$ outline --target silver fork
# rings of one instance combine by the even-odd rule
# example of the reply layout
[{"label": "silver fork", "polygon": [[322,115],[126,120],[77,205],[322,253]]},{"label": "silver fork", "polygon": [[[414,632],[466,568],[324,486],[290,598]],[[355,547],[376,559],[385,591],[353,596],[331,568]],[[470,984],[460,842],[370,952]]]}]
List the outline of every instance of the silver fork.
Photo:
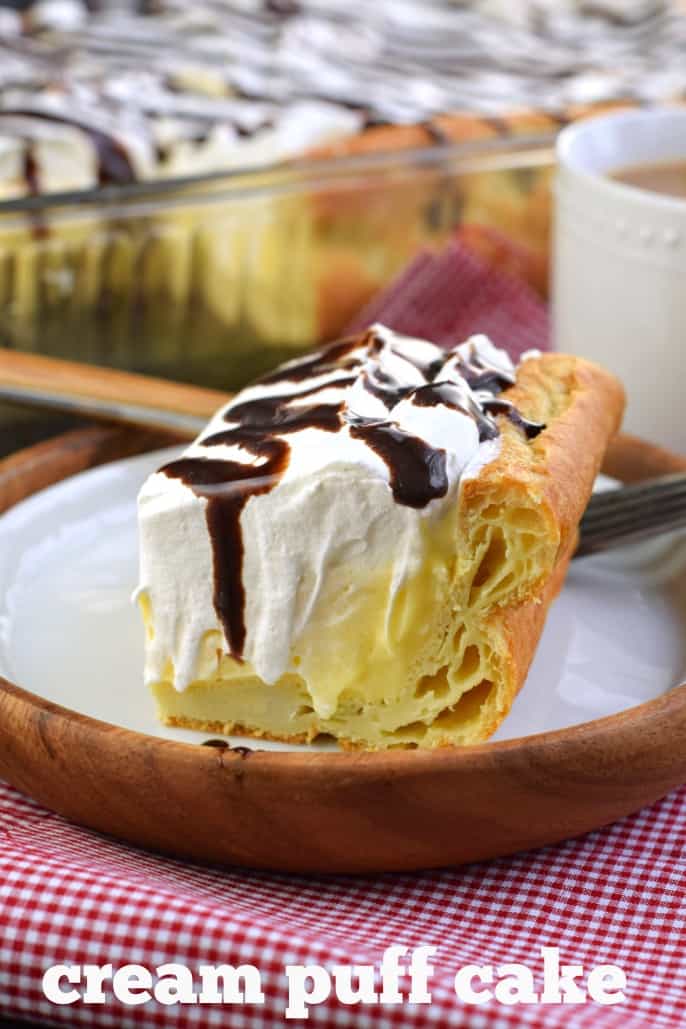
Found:
[{"label": "silver fork", "polygon": [[641,483],[593,494],[580,524],[580,538],[574,557],[579,557],[610,549],[620,545],[686,527],[686,474],[680,473],[650,480]]}]

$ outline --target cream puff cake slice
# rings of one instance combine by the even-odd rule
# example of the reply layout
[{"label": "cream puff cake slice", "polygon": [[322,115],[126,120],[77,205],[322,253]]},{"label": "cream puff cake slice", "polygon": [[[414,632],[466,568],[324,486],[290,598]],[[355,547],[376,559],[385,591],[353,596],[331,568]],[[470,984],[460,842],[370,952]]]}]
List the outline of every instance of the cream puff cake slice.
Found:
[{"label": "cream puff cake slice", "polygon": [[470,744],[487,738],[503,720],[525,679],[551,601],[560,587],[575,544],[577,528],[608,442],[619,425],[624,403],[622,387],[608,372],[584,360],[559,354],[529,354],[515,367],[507,354],[479,335],[448,351],[374,324],[367,332],[286,364],[243,391],[221,409],[183,455],[149,477],[139,496],[140,578],[138,597],[146,628],[145,676],[163,723],[220,733],[305,742],[326,733],[347,747],[372,749]]}]

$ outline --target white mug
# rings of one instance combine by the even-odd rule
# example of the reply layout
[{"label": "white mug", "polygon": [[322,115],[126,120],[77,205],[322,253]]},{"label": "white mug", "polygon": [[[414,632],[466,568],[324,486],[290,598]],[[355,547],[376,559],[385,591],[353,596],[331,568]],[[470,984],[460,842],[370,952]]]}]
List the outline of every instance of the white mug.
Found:
[{"label": "white mug", "polygon": [[634,165],[686,159],[686,110],[664,108],[640,111],[623,111],[587,120],[565,129],[558,138],[553,281],[553,325],[555,349],[591,358],[615,372],[624,382],[629,402],[623,428],[686,455],[686,198],[671,197],[624,184],[608,177],[609,172]]}]

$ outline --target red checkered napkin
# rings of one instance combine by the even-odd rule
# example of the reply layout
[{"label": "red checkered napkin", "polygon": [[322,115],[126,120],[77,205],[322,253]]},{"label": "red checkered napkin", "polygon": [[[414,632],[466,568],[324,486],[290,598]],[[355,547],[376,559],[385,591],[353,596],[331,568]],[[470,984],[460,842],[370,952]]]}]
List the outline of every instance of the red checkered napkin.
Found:
[{"label": "red checkered napkin", "polygon": [[439,254],[428,252],[421,253],[389,288],[371,301],[349,326],[350,332],[362,329],[378,320],[396,331],[446,345],[453,345],[476,333],[484,333],[516,359],[527,349],[549,349],[550,333],[548,311],[541,299],[526,282],[504,271],[496,270],[460,242],[456,241]]},{"label": "red checkered napkin", "polygon": [[[348,1007],[333,999],[311,1007],[308,1025],[330,1029],[361,1027],[508,1029],[519,1026],[571,1029],[656,1029],[686,1025],[684,902],[686,894],[686,788],[605,830],[535,852],[449,871],[352,879],[300,877],[213,869],[158,857],[74,826],[0,783],[0,1015],[74,1027],[225,1027],[255,1029],[304,1024],[286,1021],[287,964],[378,965],[386,947],[436,946],[430,1004]],[[492,271],[457,243],[440,256],[423,255],[388,293],[364,312],[359,324],[381,319],[400,330],[450,342],[480,330],[516,350],[547,345],[547,311],[524,284]],[[168,961],[188,966],[252,964],[261,970],[264,1004],[251,1006],[164,1006],[154,1000],[132,1008],[110,997],[105,1005],[56,1007],[42,994],[42,976],[50,965],[143,965],[153,970]],[[626,1001],[616,1006],[543,1004],[466,1006],[455,998],[454,973],[465,964],[490,965],[517,962],[532,968],[540,992],[541,946],[559,946],[561,964],[618,965],[627,973]]]}]

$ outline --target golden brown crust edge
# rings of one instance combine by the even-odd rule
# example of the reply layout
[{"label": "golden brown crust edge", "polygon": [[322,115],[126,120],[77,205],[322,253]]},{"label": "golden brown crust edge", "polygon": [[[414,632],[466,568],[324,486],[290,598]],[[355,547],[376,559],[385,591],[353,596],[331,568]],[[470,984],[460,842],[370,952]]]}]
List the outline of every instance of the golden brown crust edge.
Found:
[{"label": "golden brown crust edge", "polygon": [[463,484],[463,505],[475,505],[484,493],[504,482],[511,488],[524,488],[539,504],[558,540],[558,552],[564,552],[576,536],[578,524],[585,508],[610,441],[620,426],[625,404],[624,389],[617,378],[601,367],[582,358],[559,354],[546,354],[524,361],[518,370],[516,385],[506,391],[505,395],[525,417],[546,423],[544,431],[530,442],[502,415],[498,418],[502,441],[500,454],[482,469],[477,477]]},{"label": "golden brown crust edge", "polygon": [[547,354],[524,361],[518,370],[516,385],[507,391],[506,396],[525,417],[546,423],[546,428],[531,442],[501,414],[498,419],[502,439],[499,456],[484,467],[476,478],[463,483],[460,515],[469,517],[470,509],[478,510],[484,498],[506,485],[508,490],[523,493],[536,503],[545,520],[547,533],[557,546],[552,570],[543,581],[532,582],[525,594],[487,617],[498,622],[507,646],[507,671],[499,692],[498,705],[484,731],[484,739],[491,735],[503,720],[524,683],[542,632],[550,605],[560,590],[576,545],[578,526],[609,444],[620,425],[626,399],[622,385],[610,372],[584,359],[562,354]]},{"label": "golden brown crust edge", "polygon": [[489,116],[465,110],[439,114],[421,123],[390,125],[372,125],[351,136],[312,148],[307,153],[308,158],[327,158],[417,149],[432,145],[463,143],[487,140],[506,140],[518,136],[553,135],[568,122],[618,109],[635,107],[635,103],[628,100],[569,106],[559,112],[552,113],[528,108],[515,109],[496,116]]},{"label": "golden brown crust edge", "polygon": [[505,715],[489,727],[485,738],[489,737],[498,727],[510,709],[516,696],[524,685],[546,622],[550,606],[562,589],[574,549],[573,543],[561,555],[550,578],[543,589],[540,602],[533,601],[508,608],[503,615],[503,631],[508,645],[510,669],[509,681],[513,686],[502,696],[506,706]]}]

